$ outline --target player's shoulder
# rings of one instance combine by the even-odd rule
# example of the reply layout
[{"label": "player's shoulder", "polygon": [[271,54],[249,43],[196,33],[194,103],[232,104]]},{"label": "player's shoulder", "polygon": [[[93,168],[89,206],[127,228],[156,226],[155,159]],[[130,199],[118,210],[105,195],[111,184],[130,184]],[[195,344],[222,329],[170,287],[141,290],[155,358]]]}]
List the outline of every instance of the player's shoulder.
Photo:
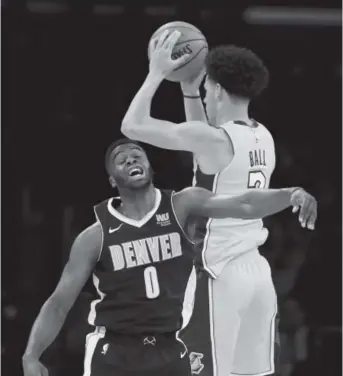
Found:
[{"label": "player's shoulder", "polygon": [[98,220],[91,225],[86,228],[81,232],[79,234],[76,238],[74,242],[73,248],[78,250],[82,250],[82,253],[97,253],[100,249],[102,244],[102,240],[103,234],[101,225]]},{"label": "player's shoulder", "polygon": [[227,138],[223,134],[222,130],[220,128],[212,126],[206,122],[200,121],[194,120],[196,121],[188,121],[180,124],[179,131],[180,129],[180,136],[182,136],[190,138],[194,141],[205,143],[209,146],[214,142],[217,143],[223,142],[227,142]]}]

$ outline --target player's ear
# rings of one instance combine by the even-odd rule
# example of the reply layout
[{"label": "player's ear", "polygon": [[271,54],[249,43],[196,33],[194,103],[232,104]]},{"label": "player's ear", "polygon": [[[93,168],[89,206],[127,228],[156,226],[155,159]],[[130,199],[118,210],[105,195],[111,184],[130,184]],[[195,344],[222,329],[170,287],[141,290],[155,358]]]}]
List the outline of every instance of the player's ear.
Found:
[{"label": "player's ear", "polygon": [[111,176],[109,176],[109,181],[110,185],[114,188],[116,188],[117,185],[115,179]]},{"label": "player's ear", "polygon": [[221,98],[222,92],[222,88],[220,84],[218,83],[215,84],[214,95],[216,100],[219,100]]}]

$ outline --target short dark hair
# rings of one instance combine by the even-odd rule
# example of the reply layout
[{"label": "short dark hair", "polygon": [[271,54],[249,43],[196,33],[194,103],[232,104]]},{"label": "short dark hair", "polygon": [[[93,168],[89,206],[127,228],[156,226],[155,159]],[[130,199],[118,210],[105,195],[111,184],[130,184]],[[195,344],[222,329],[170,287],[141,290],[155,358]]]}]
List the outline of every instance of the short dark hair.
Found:
[{"label": "short dark hair", "polygon": [[109,165],[111,153],[112,153],[114,149],[121,145],[128,144],[134,144],[138,146],[143,149],[139,142],[137,141],[126,138],[122,138],[120,139],[115,141],[111,143],[111,145],[107,148],[105,156],[105,166],[108,173],[109,173]]},{"label": "short dark hair", "polygon": [[228,93],[239,97],[251,100],[256,97],[268,86],[269,78],[269,72],[261,59],[254,53],[251,50],[233,45],[223,45],[211,49],[207,56],[205,63],[208,77],[213,81],[220,84]]}]

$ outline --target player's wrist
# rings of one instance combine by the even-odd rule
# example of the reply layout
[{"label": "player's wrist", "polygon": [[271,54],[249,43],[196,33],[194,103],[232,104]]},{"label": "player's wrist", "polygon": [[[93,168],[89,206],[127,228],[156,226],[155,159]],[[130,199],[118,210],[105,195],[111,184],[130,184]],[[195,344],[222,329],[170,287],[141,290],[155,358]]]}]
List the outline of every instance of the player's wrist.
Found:
[{"label": "player's wrist", "polygon": [[182,93],[184,98],[193,99],[201,98],[200,93],[200,91],[198,90],[184,90],[183,88]]},{"label": "player's wrist", "polygon": [[161,83],[165,78],[167,76],[162,71],[156,70],[150,70],[147,77],[148,81],[150,81],[157,84]]},{"label": "player's wrist", "polygon": [[34,353],[29,351],[25,351],[25,352],[22,357],[22,360],[25,361],[30,361],[28,360],[35,361],[39,361],[40,356],[39,358],[38,354],[34,354]]},{"label": "player's wrist", "polygon": [[302,188],[300,187],[289,187],[291,188],[287,188],[286,187],[285,192],[286,190],[289,196],[289,200],[290,204],[292,203],[294,196],[294,194],[300,190],[302,190]]},{"label": "player's wrist", "polygon": [[187,99],[198,99],[202,97],[200,95],[188,94],[183,94],[183,97]]}]

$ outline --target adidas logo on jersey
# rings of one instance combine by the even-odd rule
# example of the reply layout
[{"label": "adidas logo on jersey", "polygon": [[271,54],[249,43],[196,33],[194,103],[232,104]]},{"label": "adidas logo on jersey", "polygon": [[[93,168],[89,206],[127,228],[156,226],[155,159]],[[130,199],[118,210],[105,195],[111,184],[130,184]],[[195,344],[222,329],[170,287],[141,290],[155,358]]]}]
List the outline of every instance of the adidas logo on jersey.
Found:
[{"label": "adidas logo on jersey", "polygon": [[166,226],[170,225],[171,223],[169,215],[169,213],[165,213],[163,214],[156,214],[156,216],[157,224],[158,224],[163,227]]},{"label": "adidas logo on jersey", "polygon": [[115,271],[121,270],[125,268],[130,268],[142,265],[146,265],[182,256],[181,238],[179,233],[173,233],[157,236],[150,238],[146,238],[120,244],[121,245],[113,245],[109,247],[114,268]]}]

